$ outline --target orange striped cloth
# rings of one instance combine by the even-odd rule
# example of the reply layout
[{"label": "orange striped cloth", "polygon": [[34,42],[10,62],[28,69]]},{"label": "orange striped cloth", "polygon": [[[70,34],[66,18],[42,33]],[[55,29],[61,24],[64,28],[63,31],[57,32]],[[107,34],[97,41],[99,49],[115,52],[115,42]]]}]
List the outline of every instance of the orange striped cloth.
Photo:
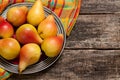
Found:
[{"label": "orange striped cloth", "polygon": [[[44,6],[45,6],[49,8],[53,11],[59,16],[62,23],[66,32],[66,35],[69,36],[71,31],[73,28],[79,14],[81,2],[81,0],[41,0]],[[35,0],[0,0],[0,15],[5,8],[6,7],[10,4],[13,4],[23,2],[35,2]],[[9,72],[6,71],[0,68],[0,80],[5,80],[3,79],[9,77]]]}]

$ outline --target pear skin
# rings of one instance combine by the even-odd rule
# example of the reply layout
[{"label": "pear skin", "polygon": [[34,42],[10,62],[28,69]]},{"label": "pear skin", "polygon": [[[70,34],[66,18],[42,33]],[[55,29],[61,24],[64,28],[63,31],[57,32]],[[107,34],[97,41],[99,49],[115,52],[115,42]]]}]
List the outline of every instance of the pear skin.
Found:
[{"label": "pear skin", "polygon": [[19,54],[20,50],[20,45],[18,41],[16,39],[12,38],[3,38],[5,39],[0,39],[0,55],[4,58],[8,60],[12,60],[16,58]]},{"label": "pear skin", "polygon": [[38,62],[42,53],[41,52],[40,46],[34,43],[30,43],[26,44],[21,48],[20,53],[19,67],[19,73],[20,73],[24,70],[29,66],[36,63],[37,62]]},{"label": "pear skin", "polygon": [[31,8],[28,13],[27,18],[28,23],[29,23],[35,26],[38,26],[39,23],[44,20],[45,16],[44,10],[43,7],[41,0],[36,0],[32,7]]},{"label": "pear skin", "polygon": [[41,44],[43,40],[41,39],[36,29],[33,25],[29,24],[24,24],[22,25],[17,29],[16,34],[16,38],[21,44],[34,43]]},{"label": "pear skin", "polygon": [[60,52],[62,48],[64,39],[63,36],[63,34],[59,34],[56,36],[49,37],[45,39],[44,40],[41,45],[41,49],[45,52],[46,56],[50,57],[54,57],[58,55]]},{"label": "pear skin", "polygon": [[46,19],[41,22],[38,27],[38,32],[41,38],[45,39],[45,38],[53,36],[56,36],[58,31],[57,30],[57,26],[54,19],[53,15],[48,15]]}]

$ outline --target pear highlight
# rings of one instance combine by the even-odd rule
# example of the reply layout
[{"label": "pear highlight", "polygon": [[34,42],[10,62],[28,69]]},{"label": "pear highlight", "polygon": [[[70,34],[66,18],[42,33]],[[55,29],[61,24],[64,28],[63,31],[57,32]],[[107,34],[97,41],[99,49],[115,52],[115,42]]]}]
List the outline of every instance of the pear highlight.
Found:
[{"label": "pear highlight", "polygon": [[38,62],[42,53],[41,54],[41,50],[39,46],[40,45],[38,45],[34,43],[28,43],[30,44],[26,44],[21,48],[20,52],[20,56],[19,67],[19,73],[20,73],[24,70],[29,66],[36,63],[37,62]]},{"label": "pear highlight", "polygon": [[45,17],[45,15],[43,7],[41,0],[36,0],[36,1],[31,8],[28,13],[27,18],[28,23],[29,23],[35,26],[39,26],[38,25],[42,20],[43,22],[43,20]]}]

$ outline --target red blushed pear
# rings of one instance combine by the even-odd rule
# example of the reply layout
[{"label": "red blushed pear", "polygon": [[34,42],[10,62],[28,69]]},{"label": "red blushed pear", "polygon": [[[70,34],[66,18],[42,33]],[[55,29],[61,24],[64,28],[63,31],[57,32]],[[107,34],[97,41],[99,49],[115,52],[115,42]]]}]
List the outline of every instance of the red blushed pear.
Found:
[{"label": "red blushed pear", "polygon": [[16,58],[19,54],[20,50],[20,45],[18,41],[16,39],[12,38],[6,38],[4,39],[0,39],[0,55],[4,58],[8,60],[12,60]]},{"label": "red blushed pear", "polygon": [[41,52],[40,46],[34,43],[30,43],[26,44],[21,48],[20,53],[19,67],[18,71],[19,69],[19,73],[20,73],[24,70],[29,66],[36,63],[37,62],[38,62],[42,53]]},{"label": "red blushed pear", "polygon": [[0,38],[7,38],[12,37],[13,33],[14,35],[14,30],[12,25],[8,22],[5,20],[4,21],[1,17],[0,22],[1,20],[0,25]]},{"label": "red blushed pear", "polygon": [[28,8],[25,6],[19,6],[21,7],[15,6],[17,7],[13,7],[8,10],[7,15],[7,20],[15,26],[18,27],[23,24],[27,21],[27,16]]},{"label": "red blushed pear", "polygon": [[63,36],[63,34],[58,34],[57,36],[49,37],[45,39],[44,40],[41,45],[42,50],[45,52],[46,56],[50,57],[54,57],[58,55],[60,52],[62,48],[64,39]]},{"label": "red blushed pear", "polygon": [[57,26],[54,19],[53,15],[48,15],[46,19],[41,22],[38,27],[38,32],[41,38],[45,39],[45,38],[53,36],[56,36],[58,31],[57,30]]},{"label": "red blushed pear", "polygon": [[21,44],[34,43],[41,44],[43,40],[42,40],[38,34],[38,33],[36,29],[33,25],[29,24],[24,24],[22,25],[17,29],[16,34],[16,38]]}]

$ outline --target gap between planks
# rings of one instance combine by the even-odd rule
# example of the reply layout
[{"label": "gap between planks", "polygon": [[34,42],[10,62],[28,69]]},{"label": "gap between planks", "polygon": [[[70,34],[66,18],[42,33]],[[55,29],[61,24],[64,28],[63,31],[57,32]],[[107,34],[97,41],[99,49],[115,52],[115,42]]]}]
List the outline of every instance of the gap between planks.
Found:
[{"label": "gap between planks", "polygon": [[66,50],[120,50],[120,48],[63,48]]},{"label": "gap between planks", "polygon": [[120,12],[115,12],[113,13],[79,13],[79,15],[109,15],[114,14],[112,15],[116,14],[120,14]]}]

